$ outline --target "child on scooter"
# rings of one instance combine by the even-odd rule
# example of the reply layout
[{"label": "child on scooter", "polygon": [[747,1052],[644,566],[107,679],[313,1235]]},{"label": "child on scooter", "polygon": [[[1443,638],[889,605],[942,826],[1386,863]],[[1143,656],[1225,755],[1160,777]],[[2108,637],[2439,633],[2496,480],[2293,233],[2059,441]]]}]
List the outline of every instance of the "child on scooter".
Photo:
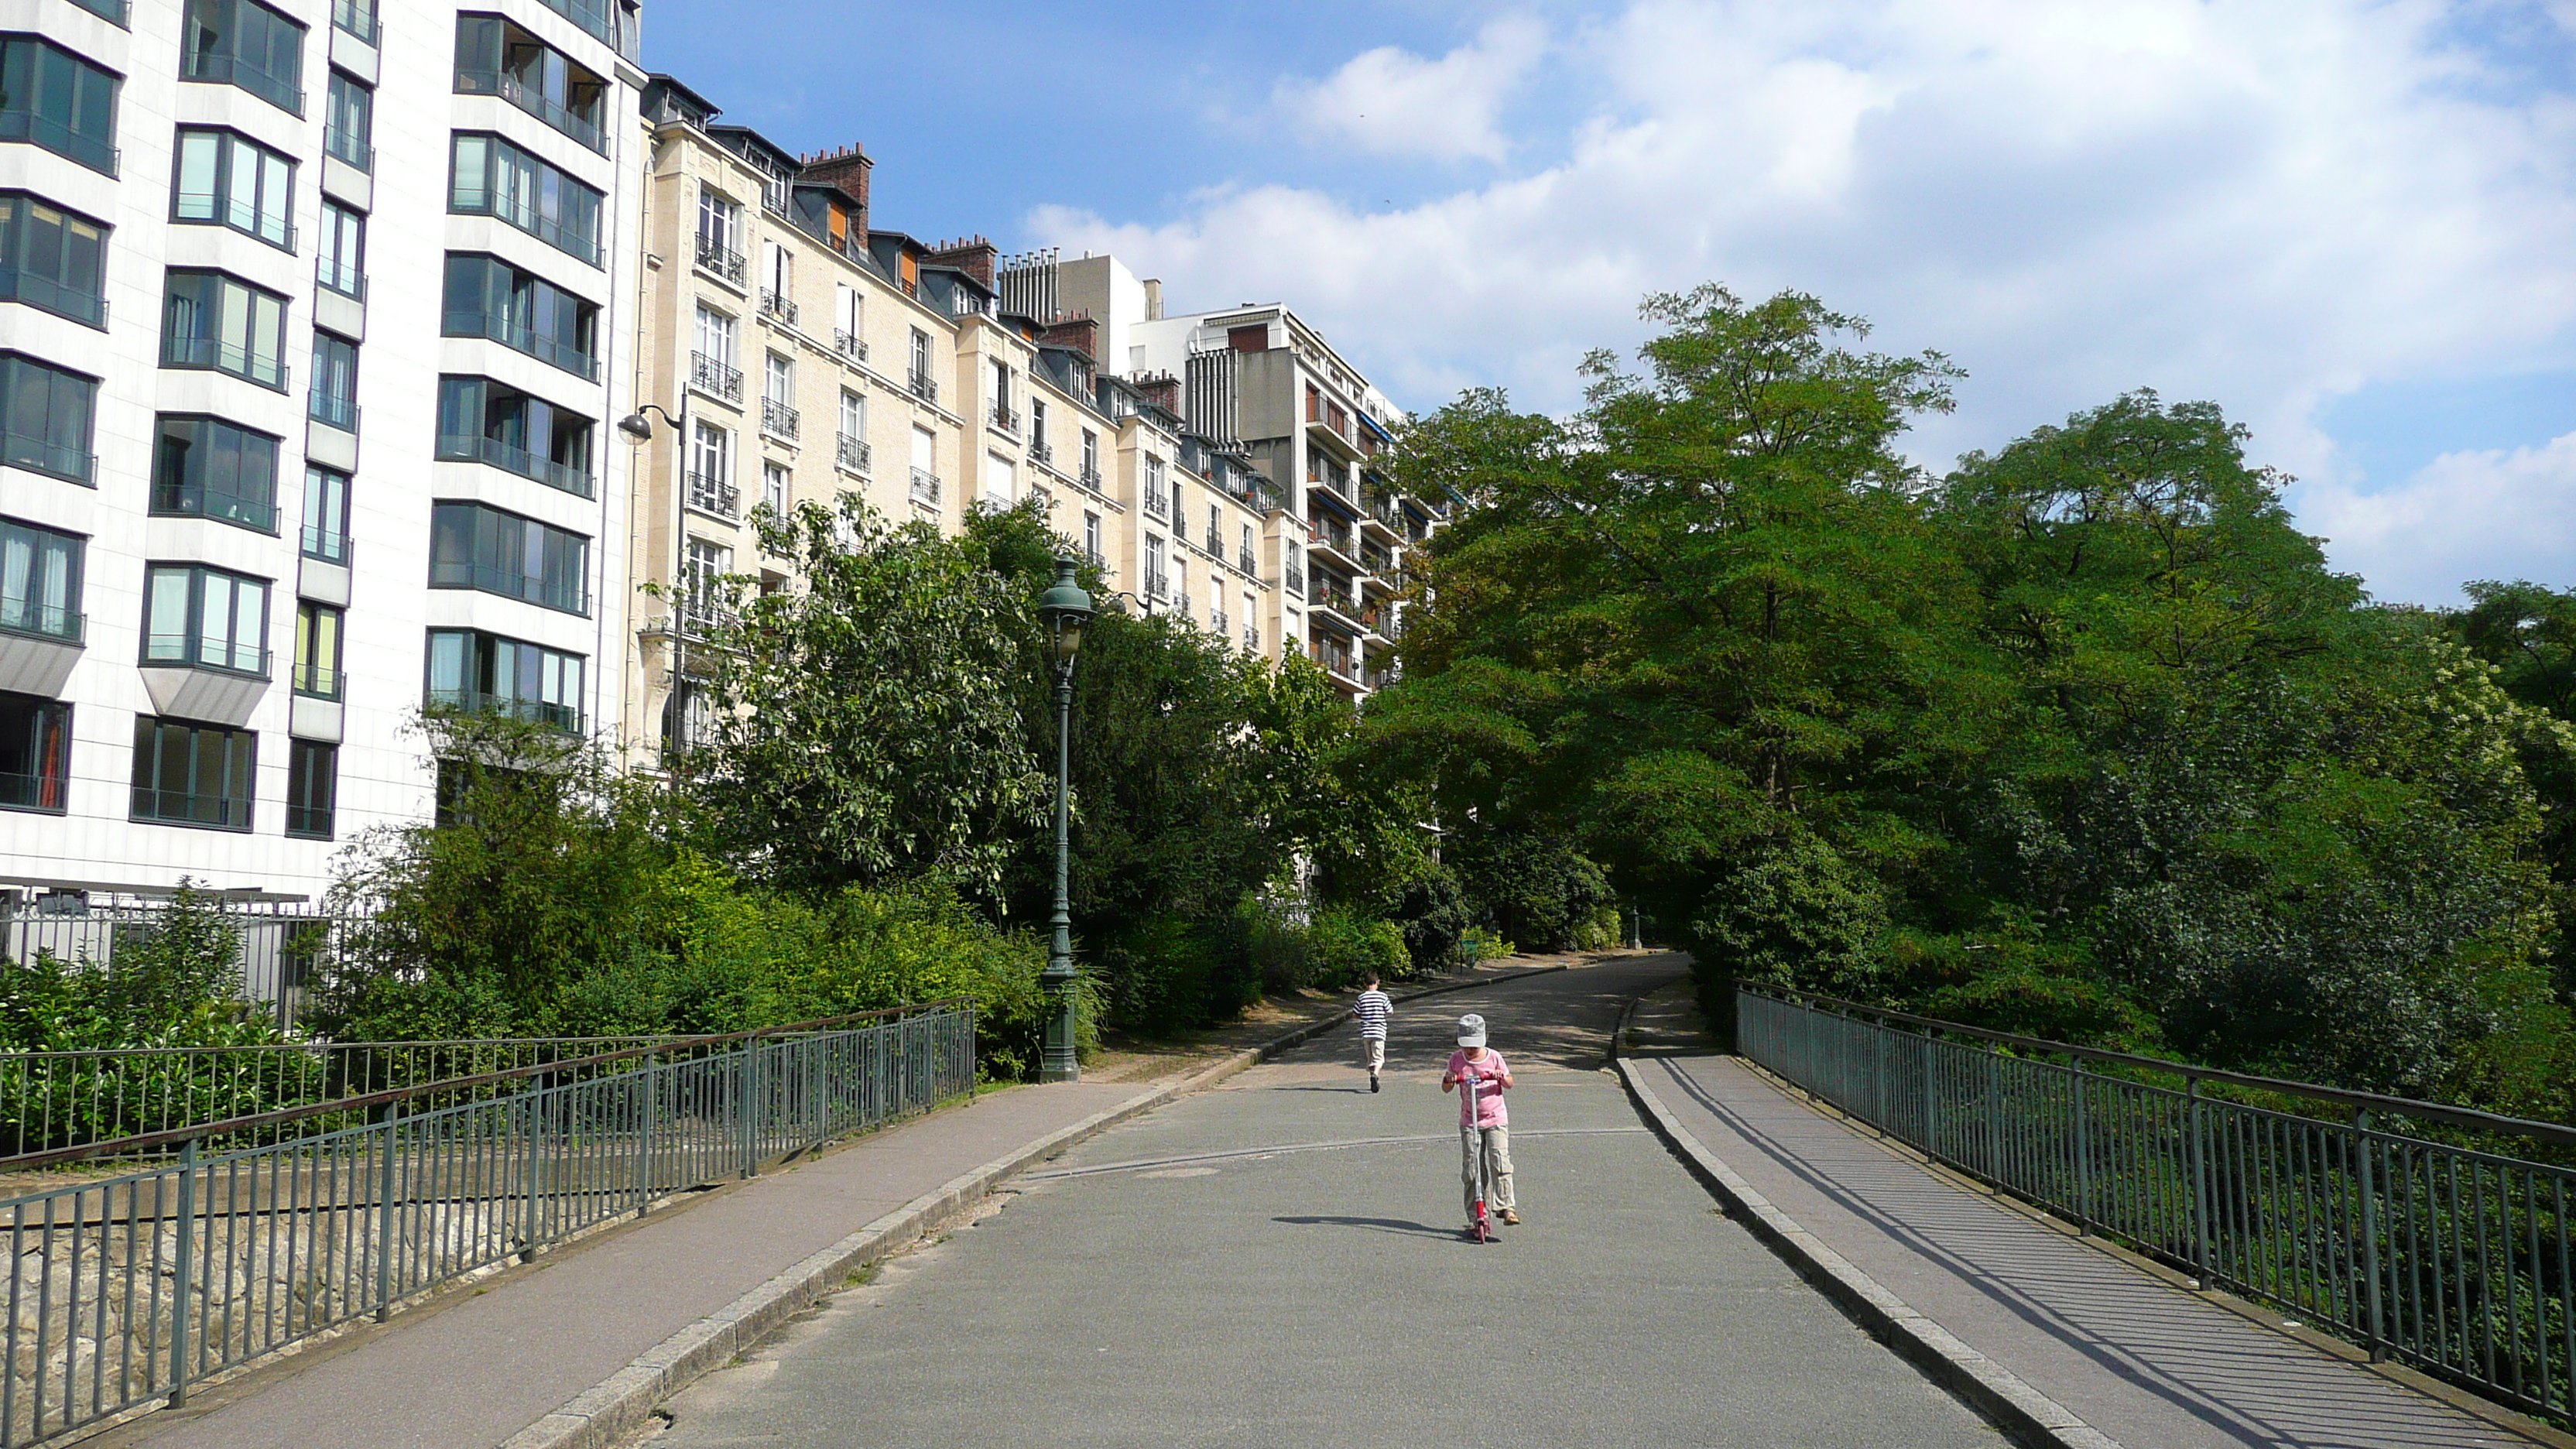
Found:
[{"label": "child on scooter", "polygon": [[1504,1225],[1519,1225],[1508,1146],[1508,1116],[1502,1094],[1514,1084],[1510,1070],[1500,1053],[1488,1048],[1486,1022],[1479,1013],[1462,1016],[1457,1032],[1458,1049],[1450,1058],[1442,1083],[1444,1094],[1472,1083],[1472,1089],[1461,1098],[1462,1171],[1469,1236],[1476,1236],[1480,1153],[1491,1183],[1490,1206]]}]

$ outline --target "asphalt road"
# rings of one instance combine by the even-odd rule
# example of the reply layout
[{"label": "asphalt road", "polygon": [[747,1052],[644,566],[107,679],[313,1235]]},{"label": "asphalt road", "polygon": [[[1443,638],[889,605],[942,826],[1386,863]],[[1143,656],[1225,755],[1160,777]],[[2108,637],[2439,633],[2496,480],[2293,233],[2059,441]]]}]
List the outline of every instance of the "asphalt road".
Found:
[{"label": "asphalt road", "polygon": [[[1193,1445],[1890,1446],[2002,1446],[1998,1432],[1865,1335],[1730,1221],[1646,1132],[1602,1061],[1619,1005],[1680,971],[1678,959],[1654,956],[1399,1006],[1384,1093],[1369,1095],[1348,1027],[1203,1094],[1103,1134],[1033,1177],[974,1227],[904,1258],[678,1399],[654,1449],[783,1446]],[[1520,1082],[1510,1099],[1522,1225],[1482,1247],[1460,1239],[1455,1099],[1437,1090],[1457,1014],[1481,1010]]]}]

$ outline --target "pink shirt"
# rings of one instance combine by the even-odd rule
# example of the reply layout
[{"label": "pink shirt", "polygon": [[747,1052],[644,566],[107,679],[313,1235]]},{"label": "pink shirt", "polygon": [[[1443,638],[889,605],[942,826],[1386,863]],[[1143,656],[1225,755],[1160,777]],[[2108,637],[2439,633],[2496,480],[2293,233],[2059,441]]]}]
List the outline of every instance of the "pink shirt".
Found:
[{"label": "pink shirt", "polygon": [[1477,1119],[1471,1124],[1468,1117],[1467,1090],[1463,1082],[1458,1088],[1461,1098],[1461,1126],[1494,1127],[1506,1126],[1508,1121],[1500,1079],[1508,1070],[1500,1053],[1488,1047],[1482,1061],[1470,1062],[1464,1048],[1454,1051],[1447,1067],[1447,1076],[1461,1079],[1470,1074],[1492,1079],[1479,1087],[1476,1105]]}]

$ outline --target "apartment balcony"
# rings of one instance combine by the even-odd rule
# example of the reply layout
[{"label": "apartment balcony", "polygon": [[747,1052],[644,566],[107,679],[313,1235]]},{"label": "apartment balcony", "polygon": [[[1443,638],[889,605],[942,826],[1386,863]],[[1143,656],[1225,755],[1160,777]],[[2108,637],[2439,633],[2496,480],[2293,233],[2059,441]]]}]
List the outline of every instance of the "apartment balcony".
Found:
[{"label": "apartment balcony", "polygon": [[1230,623],[1228,615],[1222,610],[1211,611],[1210,622],[1211,631],[1220,636],[1224,636],[1230,634]]},{"label": "apartment balcony", "polygon": [[914,502],[936,507],[941,501],[941,480],[937,474],[915,466],[910,472],[910,497]]},{"label": "apartment balcony", "polygon": [[838,355],[851,360],[864,362],[869,356],[867,343],[852,333],[835,329],[833,336],[833,349]]},{"label": "apartment balcony", "polygon": [[1257,655],[1261,653],[1261,634],[1257,625],[1247,624],[1242,627],[1241,639],[1242,645],[1246,652]]},{"label": "apartment balcony", "polygon": [[1164,573],[1149,571],[1145,577],[1144,595],[1147,600],[1153,602],[1161,602],[1167,599],[1169,592],[1168,576]]},{"label": "apartment balcony", "polygon": [[1171,608],[1176,617],[1186,622],[1196,622],[1192,617],[1193,599],[1188,593],[1178,593],[1171,598]]},{"label": "apartment balcony", "polygon": [[1349,531],[1346,527],[1337,531],[1324,527],[1310,526],[1308,530],[1309,546],[1327,555],[1325,561],[1346,572],[1357,574],[1366,572],[1356,554]]},{"label": "apartment balcony", "polygon": [[1309,417],[1306,423],[1306,431],[1310,443],[1318,446],[1332,456],[1351,462],[1361,461],[1362,453],[1349,434],[1347,421],[1339,431],[1323,418]]},{"label": "apartment balcony", "polygon": [[1236,560],[1236,567],[1246,575],[1257,575],[1257,562],[1251,549],[1247,546],[1239,548]]},{"label": "apartment balcony", "polygon": [[1104,479],[1096,466],[1086,465],[1078,473],[1077,480],[1082,486],[1094,492],[1100,492]]},{"label": "apartment balcony", "polygon": [[66,607],[48,605],[22,595],[0,595],[0,689],[48,697],[58,696],[84,652],[85,616]]},{"label": "apartment balcony", "polygon": [[696,238],[695,259],[699,268],[738,289],[744,287],[747,274],[747,262],[743,255],[711,238],[701,235]]},{"label": "apartment balcony", "polygon": [[1027,456],[1030,462],[1052,468],[1054,455],[1051,446],[1042,441],[1032,441],[1028,447]]},{"label": "apartment balcony", "polygon": [[739,369],[702,353],[692,353],[691,386],[729,403],[740,405],[743,394],[743,375]]},{"label": "apartment balcony", "polygon": [[731,520],[740,520],[740,493],[731,481],[718,476],[692,471],[687,478],[686,502],[691,509]]},{"label": "apartment balcony", "polygon": [[582,734],[582,716],[578,706],[467,689],[435,690],[427,691],[426,703],[433,709],[460,714],[510,718],[546,726],[571,734]]},{"label": "apartment balcony", "polygon": [[797,323],[799,312],[798,304],[780,293],[763,287],[759,293],[758,305],[760,314],[792,327]]},{"label": "apartment balcony", "polygon": [[1145,499],[1144,507],[1147,514],[1157,519],[1167,518],[1170,508],[1168,493],[1164,488],[1149,486]]},{"label": "apartment balcony", "polygon": [[783,441],[794,442],[799,438],[801,419],[798,410],[774,398],[763,397],[762,406],[762,429],[765,434]]},{"label": "apartment balcony", "polygon": [[272,652],[252,643],[228,643],[186,634],[147,633],[140,672],[155,713],[237,728],[245,725],[272,682]]},{"label": "apartment balcony", "polygon": [[1301,563],[1296,561],[1292,554],[1291,558],[1284,564],[1282,582],[1288,593],[1297,597],[1304,597],[1306,585],[1306,577]]},{"label": "apartment balcony", "polygon": [[1021,426],[1020,414],[1006,404],[996,403],[989,410],[988,421],[992,427],[1010,436],[1017,437]]},{"label": "apartment balcony", "polygon": [[443,461],[479,462],[522,476],[585,499],[594,497],[594,481],[585,466],[542,457],[499,439],[483,435],[440,434],[434,456]]},{"label": "apartment balcony", "polygon": [[1362,529],[1368,537],[1389,545],[1401,545],[1408,542],[1404,527],[1405,522],[1401,508],[1382,489],[1367,489],[1364,501]]},{"label": "apartment balcony", "polygon": [[939,391],[937,379],[924,371],[914,370],[908,374],[907,387],[912,396],[924,402],[934,405],[938,403]]},{"label": "apartment balcony", "polygon": [[703,641],[731,629],[738,621],[737,614],[712,600],[685,594],[674,602],[671,622],[674,630],[684,638]]},{"label": "apartment balcony", "polygon": [[1310,609],[1315,612],[1333,614],[1347,628],[1355,632],[1363,631],[1362,612],[1357,602],[1348,592],[1328,585],[1318,584],[1308,597]]},{"label": "apartment balcony", "polygon": [[854,474],[867,475],[871,466],[871,447],[866,441],[847,433],[841,433],[836,436],[835,465]]},{"label": "apartment balcony", "polygon": [[456,89],[461,93],[495,95],[595,152],[607,155],[607,146],[599,123],[592,117],[565,106],[510,72],[492,69],[461,68],[456,71]]}]

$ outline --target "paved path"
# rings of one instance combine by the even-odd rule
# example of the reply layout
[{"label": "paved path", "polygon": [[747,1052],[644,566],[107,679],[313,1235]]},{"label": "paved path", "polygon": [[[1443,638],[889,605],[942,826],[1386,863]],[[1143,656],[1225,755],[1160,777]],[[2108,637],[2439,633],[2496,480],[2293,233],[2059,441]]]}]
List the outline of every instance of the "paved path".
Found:
[{"label": "paved path", "polygon": [[2128,1449],[2329,1449],[2460,1449],[2530,1443],[2245,1319],[1950,1182],[1883,1144],[1801,1103],[1731,1056],[1662,1057],[1639,1064],[1646,1082],[1689,1132],[1779,1208],[1898,1297]]},{"label": "paved path", "polygon": [[1061,1085],[1013,1089],[893,1129],[596,1243],[579,1245],[445,1309],[396,1319],[382,1335],[308,1365],[206,1413],[152,1415],[118,1432],[112,1443],[166,1449],[489,1449],[620,1370],[669,1336],[908,1201],[1050,1134],[1145,1094],[1136,1084]]},{"label": "paved path", "polygon": [[[1635,958],[1399,1007],[1386,1092],[1368,1095],[1348,1029],[1100,1136],[1029,1179],[1005,1208],[942,1244],[903,1258],[747,1360],[683,1393],[654,1449],[805,1445],[1395,1445],[1402,1444],[2000,1447],[1996,1431],[1864,1334],[1727,1218],[1641,1126],[1616,1080],[1598,1070],[1619,1005],[1682,969],[1666,958]],[[1436,1087],[1456,1014],[1483,1010],[1522,1082],[1511,1101],[1524,1224],[1485,1248],[1460,1241],[1454,1101]]]}]

